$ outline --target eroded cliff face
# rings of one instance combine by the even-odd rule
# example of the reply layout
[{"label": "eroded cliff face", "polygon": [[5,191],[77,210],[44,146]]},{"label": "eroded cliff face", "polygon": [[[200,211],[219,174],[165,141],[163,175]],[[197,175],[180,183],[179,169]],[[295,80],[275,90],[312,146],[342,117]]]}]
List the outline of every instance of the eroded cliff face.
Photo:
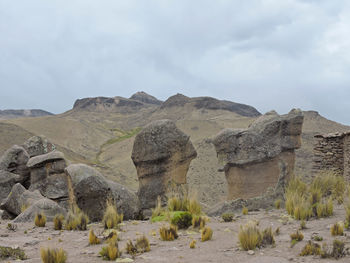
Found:
[{"label": "eroded cliff face", "polygon": [[137,135],[133,146],[132,159],[136,167],[139,181],[139,187],[138,194],[141,205],[141,209],[145,210],[155,207],[157,197],[160,196],[165,203],[167,194],[171,191],[176,191],[182,186],[186,184],[186,177],[190,163],[197,155],[189,137],[176,127],[174,122],[167,120],[160,120],[151,123],[147,126]]},{"label": "eroded cliff face", "polygon": [[295,155],[294,150],[301,146],[301,136],[303,120],[303,113],[299,110],[293,110],[285,115],[279,115],[275,112],[270,112],[260,117],[246,130],[238,130],[226,129],[219,133],[213,140],[217,153],[219,159],[223,166],[228,184],[228,200],[232,200],[238,198],[246,199],[260,196],[267,192],[269,189],[285,183],[278,181],[282,178],[287,181],[293,174],[295,159]]}]

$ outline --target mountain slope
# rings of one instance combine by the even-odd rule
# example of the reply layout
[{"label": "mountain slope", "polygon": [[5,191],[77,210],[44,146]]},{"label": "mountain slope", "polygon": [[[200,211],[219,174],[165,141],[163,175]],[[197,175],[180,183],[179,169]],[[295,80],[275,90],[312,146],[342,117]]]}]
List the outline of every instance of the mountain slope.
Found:
[{"label": "mountain slope", "polygon": [[12,119],[17,118],[36,117],[46,116],[50,115],[54,115],[51,113],[43,110],[37,109],[19,110],[14,110],[11,109],[7,110],[0,110],[0,120]]}]

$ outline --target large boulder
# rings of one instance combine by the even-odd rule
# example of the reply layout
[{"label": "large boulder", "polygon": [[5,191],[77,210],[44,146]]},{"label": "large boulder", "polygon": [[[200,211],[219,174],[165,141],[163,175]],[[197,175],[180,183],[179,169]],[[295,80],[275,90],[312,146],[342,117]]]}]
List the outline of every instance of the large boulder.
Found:
[{"label": "large boulder", "polygon": [[21,212],[39,200],[43,198],[39,191],[30,191],[25,189],[21,184],[17,183],[13,187],[10,193],[5,200],[1,203],[0,208],[15,216],[19,215]]},{"label": "large boulder", "polygon": [[1,204],[2,200],[6,198],[11,191],[12,187],[19,181],[20,181],[20,176],[9,172],[8,171],[0,170],[0,202]]},{"label": "large boulder", "polygon": [[66,215],[67,211],[55,202],[51,200],[46,198],[42,198],[30,206],[22,213],[14,219],[15,224],[16,223],[29,222],[33,222],[35,217],[38,212],[43,213],[46,217],[47,221],[53,221],[53,219],[57,214],[61,214]]},{"label": "large boulder", "polygon": [[16,145],[14,145],[4,153],[0,159],[0,170],[8,171],[9,172],[20,175],[19,181],[24,185],[28,185],[30,176],[29,170],[26,165],[29,159],[29,155],[23,147]]},{"label": "large boulder", "polygon": [[177,128],[174,122],[170,120],[159,120],[153,122],[148,125],[136,136],[133,147],[132,155],[132,159],[136,168],[139,181],[139,187],[138,194],[142,210],[148,210],[155,207],[157,198],[159,195],[164,203],[167,198],[167,194],[175,188],[179,189],[186,184],[186,177],[190,163],[197,155],[196,151],[193,146],[188,135],[187,135]]},{"label": "large boulder", "polygon": [[138,213],[138,201],[136,195],[117,183],[113,183],[106,180],[98,171],[91,167],[83,164],[73,164],[64,169],[69,179],[70,190],[69,188],[71,203],[76,202],[79,208],[86,212],[90,219],[90,220],[95,221],[101,220],[106,206],[106,202],[108,198],[114,199],[116,203],[119,213],[123,213],[126,219],[132,219],[136,217]]},{"label": "large boulder", "polygon": [[55,150],[55,145],[54,145],[50,142],[43,136],[34,136],[30,138],[23,144],[23,148],[26,150],[30,157],[46,154],[54,150]]},{"label": "large boulder", "polygon": [[50,199],[60,202],[64,202],[68,200],[68,184],[67,177],[64,171],[66,167],[66,162],[63,153],[55,150],[46,154],[36,156],[29,159],[27,165],[30,170],[30,191],[39,190],[42,195]]},{"label": "large boulder", "polygon": [[246,199],[261,196],[271,188],[275,188],[278,183],[283,185],[285,182],[278,182],[282,178],[287,181],[293,173],[294,168],[295,156],[294,150],[300,147],[301,143],[301,136],[303,120],[303,113],[299,110],[293,110],[288,114],[280,116],[275,112],[270,112],[258,118],[248,129],[242,130],[226,129],[221,132],[213,139],[213,143],[216,149],[219,160],[223,165],[228,185],[228,200],[232,200],[238,198]]}]

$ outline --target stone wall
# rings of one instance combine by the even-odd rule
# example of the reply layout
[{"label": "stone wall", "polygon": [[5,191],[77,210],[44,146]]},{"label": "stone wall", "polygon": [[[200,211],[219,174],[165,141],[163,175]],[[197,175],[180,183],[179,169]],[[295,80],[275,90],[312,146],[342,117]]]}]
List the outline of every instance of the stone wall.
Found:
[{"label": "stone wall", "polygon": [[342,175],[350,181],[350,132],[343,133],[334,133],[323,135],[315,135],[316,142],[314,148],[313,173],[316,174],[322,171],[333,171],[337,173]]}]

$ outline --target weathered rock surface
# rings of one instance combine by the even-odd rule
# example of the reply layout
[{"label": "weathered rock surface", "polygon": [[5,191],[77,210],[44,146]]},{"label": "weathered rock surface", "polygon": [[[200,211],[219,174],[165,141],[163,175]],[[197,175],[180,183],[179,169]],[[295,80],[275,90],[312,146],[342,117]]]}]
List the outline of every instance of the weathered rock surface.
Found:
[{"label": "weathered rock surface", "polygon": [[246,199],[261,196],[270,188],[275,188],[280,178],[289,179],[293,172],[295,156],[294,150],[300,147],[303,118],[303,113],[299,110],[292,110],[289,114],[280,116],[275,112],[270,112],[260,117],[246,130],[240,130],[226,129],[219,133],[213,140],[219,160],[224,164],[224,169],[228,185],[228,200],[239,198]]},{"label": "weathered rock surface", "polygon": [[14,145],[4,153],[2,157],[0,159],[0,170],[2,170],[10,172],[19,175],[20,177],[19,181],[24,184],[27,184],[29,180],[29,170],[26,165],[29,159],[29,155],[23,147],[16,145]]},{"label": "weathered rock surface", "polygon": [[70,192],[70,198],[72,202],[76,202],[80,209],[87,213],[91,221],[101,220],[106,206],[106,202],[107,198],[114,198],[119,212],[124,214],[126,219],[133,219],[137,215],[139,210],[138,201],[136,195],[131,192],[121,185],[107,181],[98,171],[84,164],[71,164],[65,170],[66,174],[68,175],[71,186],[69,190]]},{"label": "weathered rock surface", "polygon": [[30,170],[31,183],[30,184],[30,190],[39,190],[42,195],[50,199],[58,200],[62,201],[68,199],[68,184],[67,177],[64,171],[66,164],[63,153],[55,150],[46,154],[36,156],[29,159],[27,165]]},{"label": "weathered rock surface", "polygon": [[12,187],[20,180],[20,176],[9,172],[8,171],[0,170],[0,202],[1,204],[2,200],[6,198],[11,191]]},{"label": "weathered rock surface", "polygon": [[61,214],[65,215],[67,212],[65,209],[60,206],[55,202],[51,200],[46,198],[42,198],[30,206],[22,213],[14,219],[15,224],[16,223],[25,222],[32,222],[34,219],[36,214],[40,212],[44,213],[46,217],[47,221],[53,221],[54,216],[57,214]]},{"label": "weathered rock surface", "polygon": [[197,154],[191,142],[189,137],[176,127],[174,122],[167,120],[159,120],[148,125],[136,136],[133,147],[132,155],[132,159],[136,167],[139,180],[139,189],[138,194],[142,210],[154,208],[158,195],[166,201],[166,195],[173,186],[177,187],[186,184],[186,176],[191,160],[195,158]]},{"label": "weathered rock surface", "polygon": [[163,102],[152,96],[142,91],[134,94],[130,97],[130,99],[142,102],[148,104],[160,105]]},{"label": "weathered rock surface", "polygon": [[13,187],[10,193],[5,200],[1,203],[0,208],[15,216],[19,215],[22,211],[22,209],[26,208],[30,206],[39,200],[44,198],[40,193],[39,191],[30,191],[25,189],[21,184],[17,183]]},{"label": "weathered rock surface", "polygon": [[43,136],[33,136],[26,141],[23,146],[25,150],[26,150],[30,157],[46,154],[54,150],[55,150],[55,146],[50,142]]}]

